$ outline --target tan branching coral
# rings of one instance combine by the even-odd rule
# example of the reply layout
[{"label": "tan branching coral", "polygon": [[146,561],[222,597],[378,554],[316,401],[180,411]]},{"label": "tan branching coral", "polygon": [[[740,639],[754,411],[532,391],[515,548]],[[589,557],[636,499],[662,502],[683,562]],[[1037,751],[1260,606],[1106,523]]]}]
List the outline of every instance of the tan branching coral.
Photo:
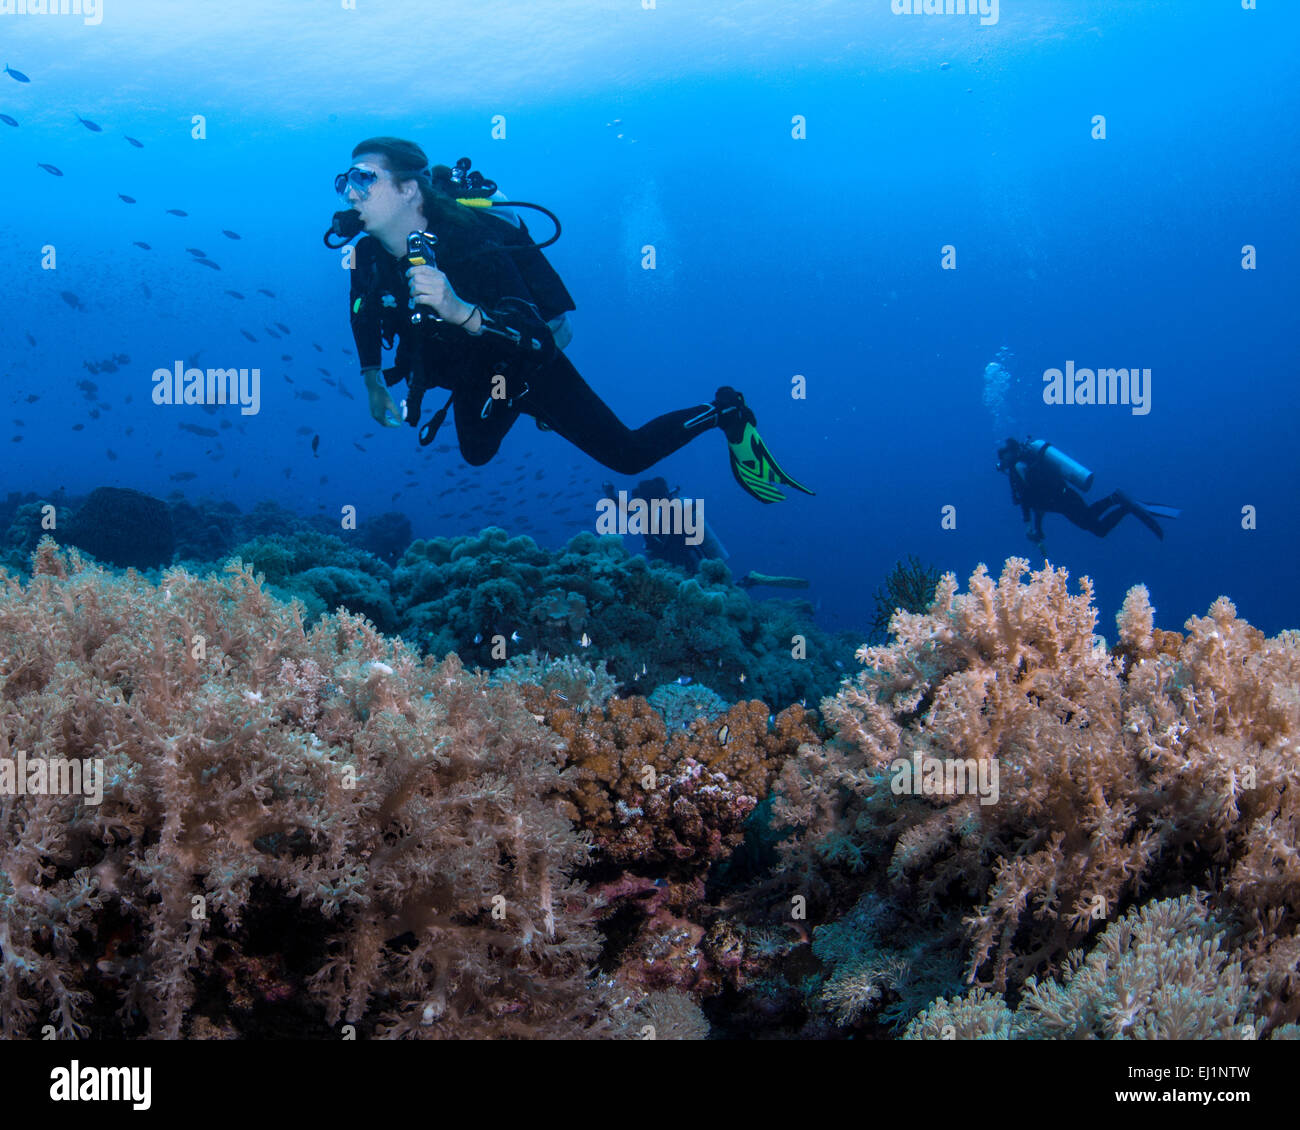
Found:
[{"label": "tan branching coral", "polygon": [[[570,876],[591,850],[560,810],[561,773],[555,736],[531,716],[516,691],[464,674],[454,656],[440,665],[381,635],[361,617],[340,612],[304,633],[300,607],[274,601],[238,561],[219,580],[170,569],[157,587],[131,575],[116,579],[44,542],[30,584],[0,576],[0,763],[60,757],[103,769],[101,804],[77,794],[0,792],[0,1034],[19,1038],[52,1023],[61,1037],[112,1034],[166,1036],[247,1030],[277,1006],[294,1008],[299,1031],[325,1035],[341,1021],[386,1036],[569,1036],[624,1032],[623,994],[591,972],[599,945],[591,896]],[[293,944],[294,960],[250,948],[273,924],[293,924],[273,946]],[[117,1016],[89,1011],[93,999],[115,1001]],[[217,982],[242,986],[234,996],[213,991]]]},{"label": "tan branching coral", "polygon": [[[1293,632],[1268,641],[1221,598],[1206,617],[1189,620],[1185,635],[1156,631],[1145,589],[1132,591],[1119,618],[1120,646],[1113,655],[1096,634],[1090,581],[1071,594],[1066,571],[1047,567],[1030,575],[1027,561],[1010,559],[996,584],[981,566],[961,594],[951,573],[941,580],[929,613],[895,615],[892,644],[859,650],[865,670],[822,707],[837,737],[824,747],[806,746],[787,765],[779,784],[778,818],[809,833],[786,847],[787,868],[806,875],[824,865],[865,867],[867,859],[887,859],[887,885],[922,917],[964,903],[971,947],[966,975],[999,991],[1060,960],[1158,879],[1167,888],[1212,888],[1215,868],[1226,876],[1218,911],[1256,925],[1246,969],[1276,1003],[1270,1021],[1295,1018],[1294,940],[1300,903],[1300,757],[1300,646]],[[998,768],[994,798],[971,789],[894,790],[902,763],[965,766],[974,781]]]}]

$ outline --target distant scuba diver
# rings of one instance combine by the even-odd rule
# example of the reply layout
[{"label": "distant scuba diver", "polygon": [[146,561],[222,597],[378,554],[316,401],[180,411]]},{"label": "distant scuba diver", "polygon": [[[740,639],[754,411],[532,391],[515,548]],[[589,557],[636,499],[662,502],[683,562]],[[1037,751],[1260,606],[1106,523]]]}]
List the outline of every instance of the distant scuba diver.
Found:
[{"label": "distant scuba diver", "polygon": [[[647,557],[680,567],[689,572],[697,572],[703,561],[710,559],[726,560],[731,556],[705,520],[700,531],[701,539],[698,544],[691,544],[686,532],[665,529],[642,533]],[[652,505],[656,502],[670,503],[680,495],[680,487],[669,489],[666,479],[658,476],[640,481],[633,490],[627,492],[628,501],[640,500]],[[618,495],[612,483],[603,483],[603,489],[607,497],[613,498]]]},{"label": "distant scuba diver", "polygon": [[1133,515],[1162,540],[1164,535],[1156,517],[1177,518],[1182,511],[1162,504],[1136,502],[1119,489],[1089,505],[1080,492],[1090,489],[1095,475],[1049,442],[1029,437],[1024,443],[1008,436],[998,450],[997,470],[1009,476],[1013,503],[1020,506],[1030,540],[1042,551],[1044,538],[1042,523],[1045,512],[1060,513],[1081,529],[1104,538],[1127,515]]},{"label": "distant scuba diver", "polygon": [[[402,416],[386,388],[407,380],[406,422],[419,427],[422,396],[433,387],[451,390],[447,402],[418,432],[421,445],[430,444],[452,408],[461,454],[471,466],[488,463],[521,413],[533,417],[539,428],[556,432],[608,468],[635,475],[717,426],[727,439],[732,472],[743,488],[764,503],[783,500],[779,485],[814,493],[786,474],[772,457],[757,430],[754,414],[736,389],[720,386],[713,401],[669,412],[636,429],[627,428],[589,386],[562,351],[571,336],[564,315],[576,305],[540,250],[559,237],[559,222],[542,206],[508,201],[463,158],[456,167],[434,166],[415,142],[379,136],[355,146],[351,168],[335,177],[335,189],[349,207],[335,214],[325,245],[340,248],[362,231],[369,233],[356,244],[350,297],[351,325],[374,419],[388,427],[400,426]],[[541,210],[556,224],[554,237],[534,244],[524,223],[509,211],[522,206]],[[397,339],[395,365],[382,368],[382,348]]]}]

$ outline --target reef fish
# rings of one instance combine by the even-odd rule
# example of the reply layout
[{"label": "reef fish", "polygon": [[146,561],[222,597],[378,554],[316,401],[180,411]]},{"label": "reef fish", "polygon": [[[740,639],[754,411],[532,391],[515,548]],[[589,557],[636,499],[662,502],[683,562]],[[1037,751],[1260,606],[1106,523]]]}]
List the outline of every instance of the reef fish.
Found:
[{"label": "reef fish", "polygon": [[240,300],[244,300],[244,295],[237,291],[228,289],[224,292],[230,296]]},{"label": "reef fish", "polygon": [[186,217],[189,215],[186,211],[178,209],[166,209],[166,214],[182,217]]},{"label": "reef fish", "polygon": [[151,250],[151,245],[145,242],[139,241],[133,241],[134,245],[141,248],[145,250]]},{"label": "reef fish", "polygon": [[61,177],[64,175],[60,169],[50,164],[37,162],[38,166],[53,175]]},{"label": "reef fish", "polygon": [[242,237],[236,232],[227,229],[223,229],[222,234],[233,240],[240,240]]},{"label": "reef fish", "polygon": [[78,115],[74,115],[80,123],[92,132],[101,133],[103,128],[96,123],[87,119],[82,118]]},{"label": "reef fish", "polygon": [[18,122],[13,118],[8,115],[0,114],[0,120],[6,124],[14,127],[18,127]]},{"label": "reef fish", "polygon": [[124,135],[125,139],[133,146],[139,148],[144,148],[143,143],[132,137]]},{"label": "reef fish", "polygon": [[121,200],[129,204],[133,204],[137,202],[135,198],[124,194],[119,193],[118,195]]},{"label": "reef fish", "polygon": [[23,73],[12,68],[6,64],[3,72],[9,75],[16,81],[23,83],[30,83],[29,77]]},{"label": "reef fish", "polygon": [[197,258],[193,260],[194,263],[203,265],[216,270],[221,270],[221,267],[216,263],[206,258]]}]

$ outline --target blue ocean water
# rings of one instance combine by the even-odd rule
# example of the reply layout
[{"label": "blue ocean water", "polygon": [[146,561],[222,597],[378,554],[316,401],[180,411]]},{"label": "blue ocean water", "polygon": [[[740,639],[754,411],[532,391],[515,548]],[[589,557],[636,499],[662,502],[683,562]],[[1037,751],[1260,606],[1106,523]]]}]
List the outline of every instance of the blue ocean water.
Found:
[{"label": "blue ocean water", "polygon": [[[403,511],[423,538],[531,519],[544,546],[591,528],[602,481],[631,485],[524,418],[489,466],[465,469],[457,452],[418,448],[412,429],[382,431],[369,417],[348,326],[347,276],[320,238],[337,204],[331,185],[358,140],[382,133],[412,138],[441,163],[467,155],[511,197],[547,204],[565,227],[549,255],[577,302],[571,360],[628,423],[709,399],[722,383],[742,389],[783,466],[818,492],[764,507],[732,482],[720,435],[703,436],[657,468],[686,495],[701,498],[735,571],[804,575],[825,627],[864,629],[883,575],[907,553],[959,574],[1021,554],[1041,563],[993,460],[997,441],[1012,430],[1047,437],[1097,472],[1090,499],[1117,489],[1183,508],[1161,542],[1130,519],[1103,541],[1047,516],[1048,558],[1096,581],[1104,633],[1128,585],[1147,583],[1162,627],[1177,627],[1223,593],[1268,633],[1296,624],[1296,314],[1297,7],[1285,3],[1002,1],[994,23],[969,15],[895,14],[889,0],[526,3],[508,0],[466,6],[296,0],[181,7],[161,0],[106,0],[95,16],[0,10],[0,60],[31,80],[0,74],[0,134],[10,215],[0,234],[10,311],[3,332],[7,414],[0,493],[119,486],[252,505],[269,498],[307,513]],[[197,355],[201,364],[261,368],[258,414],[153,405],[151,373]],[[1151,408],[1043,404],[1043,373],[1067,364],[1151,369]],[[999,355],[1014,379],[996,414],[985,401],[985,368]],[[521,461],[533,472],[500,503],[487,497]],[[84,368],[118,354],[132,359],[106,374]],[[644,245],[656,247],[656,270],[641,268]],[[794,376],[806,377],[807,398],[791,399]],[[457,506],[432,496],[454,483]]]}]

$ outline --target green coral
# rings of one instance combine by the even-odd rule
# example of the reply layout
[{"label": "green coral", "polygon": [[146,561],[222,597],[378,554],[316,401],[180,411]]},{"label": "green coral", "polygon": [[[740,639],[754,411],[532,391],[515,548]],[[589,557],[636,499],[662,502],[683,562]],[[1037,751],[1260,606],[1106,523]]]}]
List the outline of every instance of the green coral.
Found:
[{"label": "green coral", "polygon": [[493,685],[512,684],[537,686],[548,694],[558,694],[574,709],[602,709],[617,690],[617,681],[607,672],[604,659],[595,667],[574,656],[544,657],[534,651],[513,658],[491,675],[490,681]]},{"label": "green coral", "polygon": [[1002,998],[977,989],[963,998],[940,999],[916,1017],[906,1030],[905,1039],[967,1039],[976,1038],[1186,1040],[1258,1038],[1264,1005],[1249,983],[1238,956],[1228,949],[1223,928],[1209,916],[1199,894],[1149,902],[1108,926],[1086,956],[1081,949],[1071,953],[1059,980],[1028,979],[1018,1008],[1012,1012]]},{"label": "green coral", "polygon": [[684,685],[673,683],[659,686],[647,696],[650,705],[660,713],[669,732],[688,729],[693,722],[700,718],[714,719],[726,713],[729,703],[706,686],[700,684]]},{"label": "green coral", "polygon": [[883,639],[888,635],[890,622],[897,610],[915,613],[926,612],[933,602],[936,588],[941,574],[938,568],[921,562],[916,556],[909,555],[906,561],[898,561],[887,575],[883,584],[874,594],[875,609],[871,625],[872,638]]},{"label": "green coral", "polygon": [[[850,641],[829,638],[815,627],[807,602],[754,601],[731,581],[729,569],[717,561],[688,579],[680,570],[630,554],[620,538],[583,532],[554,554],[539,549],[528,537],[509,538],[504,530],[490,528],[474,536],[414,542],[395,567],[391,588],[404,638],[437,655],[454,649],[464,660],[494,666],[523,648],[557,655],[574,654],[587,636],[589,661],[603,660],[627,691],[643,690],[688,675],[737,698],[759,697],[771,702],[815,701],[839,682],[838,659],[852,656]],[[791,655],[795,636],[806,640],[805,659]],[[509,640],[506,657],[491,638],[498,633]]]}]

